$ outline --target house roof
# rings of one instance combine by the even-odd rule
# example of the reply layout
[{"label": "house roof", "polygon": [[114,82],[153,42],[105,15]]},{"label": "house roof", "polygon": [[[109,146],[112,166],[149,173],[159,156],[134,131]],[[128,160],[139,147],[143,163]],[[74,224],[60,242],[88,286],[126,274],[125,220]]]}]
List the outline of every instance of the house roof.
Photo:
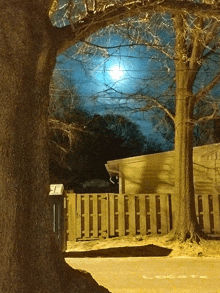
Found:
[{"label": "house roof", "polygon": [[[159,153],[137,156],[125,158],[115,160],[107,161],[107,164],[105,164],[106,168],[110,175],[111,176],[113,176],[119,172],[119,165],[122,164],[126,164],[135,163],[145,160],[143,159],[147,157],[150,159],[152,156],[152,159],[156,156],[161,158],[174,155],[174,151],[166,151],[168,152],[163,152]],[[217,144],[212,144],[194,147],[194,155],[196,154],[203,159],[212,159],[216,158],[220,159],[220,143],[215,143]]]}]

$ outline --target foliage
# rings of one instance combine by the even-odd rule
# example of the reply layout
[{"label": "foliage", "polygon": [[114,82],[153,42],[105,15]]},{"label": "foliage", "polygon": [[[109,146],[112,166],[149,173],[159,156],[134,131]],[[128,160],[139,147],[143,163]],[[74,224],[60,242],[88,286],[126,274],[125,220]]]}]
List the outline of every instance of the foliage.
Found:
[{"label": "foliage", "polygon": [[[76,190],[79,185],[86,181],[93,179],[108,179],[108,174],[105,168],[105,163],[109,160],[111,160],[161,151],[161,145],[152,139],[147,140],[140,131],[136,125],[123,116],[109,114],[104,116],[95,115],[86,121],[83,126],[79,124],[70,124],[64,123],[66,134],[62,128],[58,126],[57,131],[52,133],[51,140],[50,156],[51,176],[54,180],[56,179],[66,184],[66,187]],[[72,138],[71,147],[68,145],[70,136]],[[66,129],[71,125],[70,134]]]}]

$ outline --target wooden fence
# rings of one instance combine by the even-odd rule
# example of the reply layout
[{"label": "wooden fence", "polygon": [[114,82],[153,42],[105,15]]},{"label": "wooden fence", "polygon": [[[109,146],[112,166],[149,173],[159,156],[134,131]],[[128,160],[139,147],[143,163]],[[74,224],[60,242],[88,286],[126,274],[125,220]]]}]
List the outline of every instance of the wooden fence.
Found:
[{"label": "wooden fence", "polygon": [[214,235],[219,235],[220,233],[220,195],[216,194],[214,195],[196,195],[195,197],[196,211],[198,221],[200,226],[204,232],[211,235],[216,234]]},{"label": "wooden fence", "polygon": [[[130,235],[163,234],[167,234],[172,228],[175,217],[175,212],[172,208],[172,196],[169,194],[148,194],[131,195],[121,194],[83,194],[67,193],[68,210],[68,225],[67,232],[69,241],[84,240]],[[196,195],[195,199],[197,216],[200,225],[204,232],[208,234],[220,234],[220,200],[219,195]]]},{"label": "wooden fence", "polygon": [[[141,194],[137,195],[115,194],[76,194],[68,191],[61,194],[50,193],[51,210],[52,228],[58,244],[62,250],[66,250],[66,244],[67,240],[71,241],[95,239],[130,235],[167,234],[172,228],[175,217],[175,211],[173,207],[173,203],[174,199],[172,195],[168,194]],[[210,235],[220,235],[220,195],[196,195],[195,198],[197,219],[203,231]]]}]

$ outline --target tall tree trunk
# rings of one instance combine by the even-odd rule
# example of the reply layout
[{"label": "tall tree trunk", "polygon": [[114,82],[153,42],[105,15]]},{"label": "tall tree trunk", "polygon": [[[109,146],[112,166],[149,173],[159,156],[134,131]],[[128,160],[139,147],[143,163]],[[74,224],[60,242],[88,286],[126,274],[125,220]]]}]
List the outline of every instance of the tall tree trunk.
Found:
[{"label": "tall tree trunk", "polygon": [[171,237],[183,241],[190,239],[193,241],[199,241],[200,237],[205,235],[200,231],[196,216],[194,188],[193,171],[193,129],[194,125],[193,120],[193,114],[195,103],[193,92],[193,86],[199,66],[197,62],[197,57],[200,56],[200,51],[202,50],[198,44],[197,39],[192,40],[192,53],[190,56],[187,41],[187,16],[180,13],[175,15],[174,20],[174,25],[176,33],[176,41],[175,48],[176,56],[175,60],[176,78],[176,98],[175,121],[175,205],[175,218],[174,229],[170,232]]},{"label": "tall tree trunk", "polygon": [[187,78],[181,70],[180,70],[177,78],[176,103],[175,130],[175,205],[176,219],[173,232],[177,238],[183,241],[189,238],[197,241],[198,239],[199,228],[197,222],[195,208],[194,186],[193,175],[193,109],[192,94],[187,87]]},{"label": "tall tree trunk", "polygon": [[0,131],[0,227],[0,293],[31,293],[92,292],[107,292],[99,287],[96,282],[87,275],[74,271],[66,265],[57,247],[53,244],[50,225],[47,198],[49,192],[47,142],[47,128],[49,93],[49,84],[56,58],[56,47],[51,38],[53,29],[48,18],[30,1],[21,2],[9,1],[0,6],[0,85],[0,95],[1,105],[0,122],[1,126]]}]

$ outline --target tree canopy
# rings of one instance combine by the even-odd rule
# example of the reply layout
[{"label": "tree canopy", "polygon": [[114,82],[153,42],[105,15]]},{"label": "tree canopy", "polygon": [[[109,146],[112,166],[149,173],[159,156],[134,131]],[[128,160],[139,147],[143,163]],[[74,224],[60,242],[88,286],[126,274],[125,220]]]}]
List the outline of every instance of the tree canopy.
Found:
[{"label": "tree canopy", "polygon": [[[57,121],[57,127],[51,132],[50,155],[50,169],[51,177],[65,184],[66,188],[75,190],[77,192],[82,191],[82,184],[87,181],[95,179],[100,179],[109,180],[109,176],[105,168],[106,161],[112,160],[162,151],[161,150],[161,145],[154,140],[145,138],[136,125],[123,116],[106,114],[105,116],[95,115],[86,119],[83,124],[69,124]],[[53,130],[55,125],[54,120],[51,120],[51,126]],[[110,190],[118,190],[113,185]]]}]

